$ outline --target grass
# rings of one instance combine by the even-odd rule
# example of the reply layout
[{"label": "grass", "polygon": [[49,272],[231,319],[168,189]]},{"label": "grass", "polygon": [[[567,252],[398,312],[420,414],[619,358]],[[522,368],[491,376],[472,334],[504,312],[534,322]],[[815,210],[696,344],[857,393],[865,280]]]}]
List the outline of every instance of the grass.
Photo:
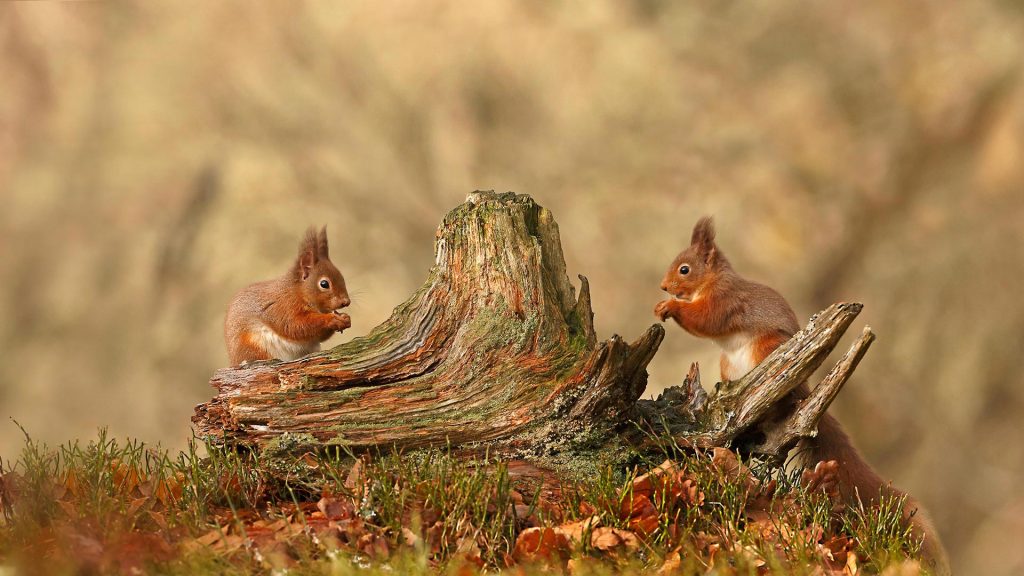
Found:
[{"label": "grass", "polygon": [[184,574],[468,574],[483,571],[527,574],[569,571],[573,574],[656,573],[701,574],[838,574],[851,561],[864,573],[879,573],[914,556],[918,548],[900,522],[901,501],[884,501],[878,506],[837,509],[826,494],[805,491],[799,474],[743,462],[725,450],[694,454],[665,441],[660,454],[629,470],[603,466],[594,478],[554,478],[521,475],[519,466],[487,457],[465,460],[438,450],[356,457],[340,448],[324,453],[272,458],[193,442],[186,451],[175,454],[134,441],[119,442],[101,431],[95,440],[50,448],[27,438],[19,459],[2,465],[0,547],[1,563],[26,574],[135,573]]}]

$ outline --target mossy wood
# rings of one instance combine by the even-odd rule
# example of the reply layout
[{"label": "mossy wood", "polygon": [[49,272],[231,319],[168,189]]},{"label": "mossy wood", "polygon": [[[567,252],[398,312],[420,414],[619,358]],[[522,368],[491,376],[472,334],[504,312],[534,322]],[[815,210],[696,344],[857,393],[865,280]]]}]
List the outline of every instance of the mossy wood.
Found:
[{"label": "mossy wood", "polygon": [[448,447],[558,463],[626,453],[644,444],[645,430],[667,431],[693,446],[727,445],[743,435],[746,449],[779,457],[800,437],[814,434],[816,420],[836,395],[871,340],[870,331],[802,405],[783,414],[773,408],[820,365],[861,308],[856,304],[838,304],[813,318],[809,326],[742,380],[721,385],[710,396],[701,389],[695,367],[681,386],[667,389],[657,400],[639,400],[647,384],[647,367],[665,333],[657,323],[630,344],[617,336],[597,342],[587,280],[582,275],[578,297],[567,276],[557,226],[550,212],[523,195],[477,192],[447,215],[437,232],[435,262],[424,285],[369,335],[292,362],[268,361],[219,370],[211,380],[218,396],[197,407],[193,421],[199,434],[213,441],[287,452],[341,445],[352,451]]}]

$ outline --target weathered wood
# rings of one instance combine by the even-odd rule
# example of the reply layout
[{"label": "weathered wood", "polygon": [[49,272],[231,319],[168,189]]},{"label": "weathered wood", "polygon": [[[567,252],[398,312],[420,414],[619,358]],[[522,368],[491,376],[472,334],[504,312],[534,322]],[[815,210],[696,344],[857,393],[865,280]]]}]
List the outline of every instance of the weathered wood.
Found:
[{"label": "weathered wood", "polygon": [[817,422],[846,381],[874,338],[868,328],[851,350],[793,414],[784,414],[782,418],[764,418],[770,414],[775,415],[785,399],[821,365],[861,310],[863,305],[856,303],[842,303],[833,305],[811,318],[808,325],[740,380],[718,384],[712,395],[703,395],[695,366],[681,388],[669,388],[656,400],[642,400],[637,403],[636,419],[645,422],[648,427],[680,437],[687,445],[697,448],[728,446],[756,426],[760,440],[750,443],[748,433],[743,450],[776,460],[782,459],[798,438],[815,435]]},{"label": "weathered wood", "polygon": [[274,451],[339,446],[355,451],[382,448],[410,449],[449,446],[463,453],[484,451],[561,466],[629,452],[642,443],[642,428],[663,430],[696,447],[726,446],[755,427],[766,427],[762,435],[776,443],[752,446],[755,452],[779,455],[792,435],[812,435],[816,421],[846,380],[871,340],[851,352],[800,409],[784,418],[767,418],[824,360],[861,309],[859,304],[836,304],[812,318],[807,326],[740,381],[720,384],[711,395],[702,389],[696,364],[681,386],[669,388],[656,400],[639,400],[647,382],[646,368],[664,336],[662,325],[654,324],[631,345],[617,336],[599,343],[594,330],[588,281],[582,275],[578,298],[566,274],[557,225],[549,212],[524,195],[477,192],[446,216],[437,233],[434,264],[424,285],[369,335],[293,362],[269,361],[220,370],[211,379],[218,396],[197,408],[193,421],[198,434],[212,440]]},{"label": "weathered wood", "polygon": [[198,406],[193,420],[199,434],[227,442],[270,448],[303,448],[339,444],[357,450],[380,446],[404,448],[475,445],[497,451],[532,453],[542,445],[550,452],[561,439],[577,443],[596,434],[602,436],[631,409],[646,387],[646,367],[664,336],[663,327],[654,325],[632,345],[615,336],[598,344],[594,330],[588,283],[582,276],[578,299],[566,275],[558,228],[550,213],[525,196],[474,192],[465,203],[448,214],[437,233],[435,263],[424,286],[370,334],[321,353],[290,362],[262,362],[218,371],[211,382],[219,393],[212,401]]},{"label": "weathered wood", "polygon": [[800,439],[817,436],[817,424],[863,357],[876,337],[869,327],[865,327],[860,335],[847,352],[825,377],[797,407],[789,417],[764,431],[765,439],[759,448],[760,452],[780,458]]}]

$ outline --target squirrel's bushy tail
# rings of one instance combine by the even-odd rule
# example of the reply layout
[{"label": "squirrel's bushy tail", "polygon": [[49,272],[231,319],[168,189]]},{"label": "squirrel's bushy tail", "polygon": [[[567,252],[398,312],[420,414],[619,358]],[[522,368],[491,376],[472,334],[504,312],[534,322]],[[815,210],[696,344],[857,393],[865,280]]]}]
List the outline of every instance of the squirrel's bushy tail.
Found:
[{"label": "squirrel's bushy tail", "polygon": [[904,498],[904,521],[910,526],[913,536],[922,541],[922,556],[936,575],[950,575],[950,569],[945,550],[929,515],[919,502],[882,479],[862,457],[836,419],[826,413],[819,421],[818,434],[815,438],[805,441],[806,446],[800,446],[805,466],[813,467],[819,461],[836,460],[839,464],[839,484],[842,497],[850,506],[862,502],[866,505],[876,504],[881,496]]}]

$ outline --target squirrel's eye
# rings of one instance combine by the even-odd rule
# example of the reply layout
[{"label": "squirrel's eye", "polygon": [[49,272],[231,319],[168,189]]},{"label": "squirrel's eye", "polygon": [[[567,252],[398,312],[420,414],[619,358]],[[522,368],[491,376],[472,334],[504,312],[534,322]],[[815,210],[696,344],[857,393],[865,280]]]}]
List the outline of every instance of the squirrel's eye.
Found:
[{"label": "squirrel's eye", "polygon": [[679,269],[679,273],[682,275],[686,275],[690,272],[690,267],[687,265],[682,265]]},{"label": "squirrel's eye", "polygon": [[328,280],[327,279],[324,279],[320,280],[319,285],[322,289],[328,289],[330,288],[330,284]]}]

